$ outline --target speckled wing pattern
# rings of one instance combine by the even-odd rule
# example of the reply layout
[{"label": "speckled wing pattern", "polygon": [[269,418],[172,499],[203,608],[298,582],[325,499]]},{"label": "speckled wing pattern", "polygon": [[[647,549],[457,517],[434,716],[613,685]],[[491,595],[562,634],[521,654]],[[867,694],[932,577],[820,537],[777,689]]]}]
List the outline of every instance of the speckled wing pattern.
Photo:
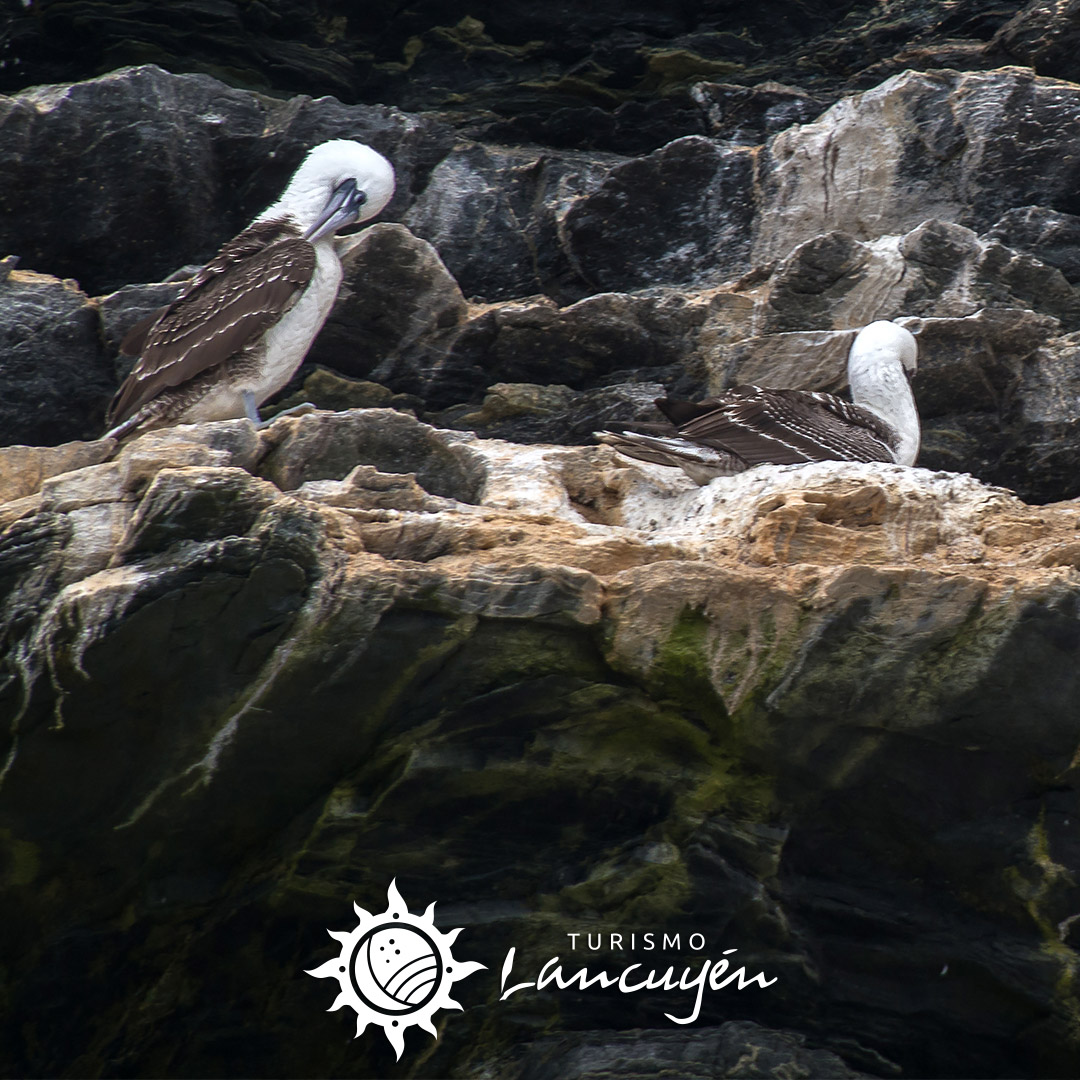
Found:
[{"label": "speckled wing pattern", "polygon": [[179,385],[220,364],[245,349],[288,311],[312,278],[315,266],[315,250],[287,221],[257,222],[232,239],[194,278],[179,298],[130,330],[120,350],[140,357],[112,402],[108,422],[111,427],[122,423],[164,390]]},{"label": "speckled wing pattern", "polygon": [[897,435],[890,426],[868,409],[827,393],[740,386],[699,404],[661,400],[656,403],[676,427],[681,438],[733,454],[750,466],[762,463],[791,464],[827,460],[894,462]]}]

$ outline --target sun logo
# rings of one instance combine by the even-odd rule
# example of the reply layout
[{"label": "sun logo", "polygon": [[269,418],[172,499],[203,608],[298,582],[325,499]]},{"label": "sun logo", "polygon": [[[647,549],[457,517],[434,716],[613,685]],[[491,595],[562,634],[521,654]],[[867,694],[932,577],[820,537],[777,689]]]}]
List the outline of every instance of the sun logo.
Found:
[{"label": "sun logo", "polygon": [[351,932],[328,931],[342,946],[341,955],[305,973],[320,978],[336,977],[342,990],[328,1011],[334,1011],[348,1005],[357,1013],[357,1038],[370,1023],[381,1025],[399,1061],[404,1048],[404,1030],[414,1024],[438,1038],[431,1016],[440,1009],[462,1009],[448,994],[453,983],[486,966],[473,961],[457,962],[450,950],[461,928],[440,932],[433,924],[434,901],[420,917],[410,914],[393,880],[387,890],[388,907],[384,913],[374,916],[353,903],[359,923]]}]

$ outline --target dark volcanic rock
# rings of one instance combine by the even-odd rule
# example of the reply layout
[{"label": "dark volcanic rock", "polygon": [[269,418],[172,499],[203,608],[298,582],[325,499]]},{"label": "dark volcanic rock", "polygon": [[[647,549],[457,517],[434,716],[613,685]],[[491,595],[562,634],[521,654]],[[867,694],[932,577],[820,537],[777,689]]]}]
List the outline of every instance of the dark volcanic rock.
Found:
[{"label": "dark volcanic rock", "polygon": [[767,82],[755,87],[705,82],[693,87],[693,97],[707,113],[708,129],[702,133],[740,145],[758,145],[765,142],[767,138],[796,124],[808,123],[815,119],[832,101],[783,84]]},{"label": "dark volcanic rock", "polygon": [[480,407],[463,405],[445,411],[431,419],[441,426],[474,431],[486,438],[502,439],[525,444],[536,443],[585,444],[593,442],[593,434],[611,424],[644,420],[657,421],[664,419],[654,405],[655,398],[666,396],[670,388],[655,382],[617,384],[576,392],[564,386],[546,386],[498,383],[490,387]]},{"label": "dark volcanic rock", "polygon": [[347,95],[354,79],[349,53],[336,46],[335,19],[323,17],[316,4],[299,0],[268,0],[255,6],[229,3],[214,4],[185,0],[163,5],[138,0],[121,6],[79,0],[75,2],[28,5],[12,22],[5,58],[6,87],[95,75],[123,65],[151,61],[171,70],[204,72],[257,89],[277,88],[294,92]]},{"label": "dark volcanic rock", "polygon": [[426,189],[403,219],[414,233],[433,244],[467,295],[495,301],[544,291],[557,298],[575,299],[590,291],[565,251],[559,225],[567,210],[581,194],[595,187],[611,165],[592,156],[543,153],[532,150],[467,145],[458,147],[437,166]]},{"label": "dark volcanic rock", "polygon": [[1080,59],[1077,52],[1080,47],[1080,5],[1074,0],[1064,0],[1051,4],[1032,0],[996,33],[988,51],[997,62],[1012,62],[1032,67],[1041,75],[1051,76],[1075,82],[1080,74]]},{"label": "dark volcanic rock", "polygon": [[476,133],[496,119],[491,129],[533,143],[645,153],[680,135],[706,133],[688,91],[700,80],[753,84],[769,81],[817,87],[832,93],[868,86],[905,67],[976,66],[984,44],[1018,11],[1020,1],[972,0],[945,7],[920,0],[894,0],[887,8],[864,2],[804,0],[795,5],[779,0],[750,7],[719,0],[673,9],[666,3],[607,3],[543,8],[524,3],[476,3],[465,9],[427,0],[402,8],[377,4],[345,12],[306,0],[266,0],[258,5],[206,4],[182,0],[165,8],[148,0],[132,0],[120,9],[91,0],[42,0],[12,14],[9,31],[0,42],[0,89],[90,77],[121,65],[152,62],[171,70],[205,72],[244,88],[333,95],[356,102],[393,102],[408,110],[446,109]]},{"label": "dark volcanic rock", "polygon": [[806,1048],[804,1036],[768,1030],[754,1023],[731,1021],[717,1028],[674,1033],[659,1030],[624,1032],[580,1032],[572,1035],[542,1039],[520,1048],[502,1064],[507,1080],[582,1080],[602,1076],[607,1080],[649,1080],[670,1074],[689,1080],[754,1080],[779,1076],[827,1077],[831,1080],[856,1080],[869,1075],[852,1069],[834,1053]]},{"label": "dark volcanic rock", "polygon": [[367,376],[378,370],[381,379],[403,366],[432,367],[467,316],[468,307],[457,284],[433,247],[402,226],[385,224],[368,227],[354,240],[349,241],[342,257],[344,277],[335,308],[310,353],[310,362],[323,364],[349,376]]},{"label": "dark volcanic rock", "polygon": [[613,382],[657,379],[656,369],[665,369],[664,377],[685,387],[705,385],[701,365],[689,359],[697,332],[707,317],[707,305],[691,302],[674,290],[658,290],[647,295],[599,294],[562,308],[543,298],[507,304],[465,306],[456,284],[430,246],[398,226],[379,226],[367,231],[346,257],[348,268],[344,295],[311,354],[311,360],[378,383],[434,411],[464,403],[476,404],[494,382],[524,382],[536,377],[577,390]]},{"label": "dark volcanic rock", "polygon": [[[150,66],[124,70],[83,84],[32,89],[0,101],[0,157],[8,164],[0,177],[0,251],[22,256],[24,266],[79,280],[87,291],[103,292],[131,282],[161,280],[183,263],[202,262],[274,200],[307,150],[328,138],[347,137],[368,142],[391,157],[398,175],[398,192],[386,213],[393,217],[408,205],[414,181],[428,171],[448,148],[446,131],[438,122],[410,117],[384,106],[345,106],[332,99],[294,98],[285,102],[233,89],[202,75],[176,76]],[[79,229],[71,230],[72,207],[77,207]]]},{"label": "dark volcanic rock", "polygon": [[674,141],[651,155],[614,167],[596,191],[581,198],[566,213],[563,228],[569,254],[580,273],[595,291],[639,289],[654,285],[715,282],[748,272],[752,225],[756,211],[753,156],[743,149],[727,149],[699,136]]},{"label": "dark volcanic rock", "polygon": [[1058,268],[1072,284],[1080,283],[1080,217],[1037,206],[1029,206],[1010,210],[988,231],[987,236],[999,239],[1010,247],[1030,253],[1046,264]]},{"label": "dark volcanic rock", "polygon": [[704,382],[699,366],[687,360],[698,328],[706,318],[705,306],[688,304],[676,291],[660,290],[651,295],[598,294],[561,309],[546,301],[500,305],[482,311],[465,325],[440,363],[413,376],[413,381],[398,379],[404,390],[420,394],[435,408],[462,401],[477,400],[479,391],[499,382],[520,383],[541,375],[546,382],[561,384],[576,390],[611,381],[623,381],[620,372],[645,369],[660,368],[686,364],[692,381]]},{"label": "dark volcanic rock", "polygon": [[529,142],[557,148],[606,151],[626,155],[645,154],[676,138],[689,135],[710,135],[715,133],[712,112],[700,99],[695,88],[675,90],[664,97],[625,101],[612,110],[595,105],[541,109],[494,120],[479,121],[465,128],[474,137],[501,143]]},{"label": "dark volcanic rock", "polygon": [[98,310],[72,281],[61,282],[44,275],[17,270],[0,276],[0,379],[5,390],[0,398],[0,416],[5,442],[50,446],[76,438],[92,439],[102,430],[105,408],[117,385],[109,356],[102,347]]}]

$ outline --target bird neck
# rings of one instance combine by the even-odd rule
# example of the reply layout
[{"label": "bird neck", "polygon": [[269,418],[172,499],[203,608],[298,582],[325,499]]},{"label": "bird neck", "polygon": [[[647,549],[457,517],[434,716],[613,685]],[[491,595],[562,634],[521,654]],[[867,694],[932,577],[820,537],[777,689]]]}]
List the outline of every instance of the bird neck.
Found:
[{"label": "bird neck", "polygon": [[877,349],[864,353],[854,352],[849,361],[848,378],[853,401],[874,413],[897,432],[896,459],[899,464],[910,465],[914,463],[920,443],[920,422],[911,388],[899,357]]}]

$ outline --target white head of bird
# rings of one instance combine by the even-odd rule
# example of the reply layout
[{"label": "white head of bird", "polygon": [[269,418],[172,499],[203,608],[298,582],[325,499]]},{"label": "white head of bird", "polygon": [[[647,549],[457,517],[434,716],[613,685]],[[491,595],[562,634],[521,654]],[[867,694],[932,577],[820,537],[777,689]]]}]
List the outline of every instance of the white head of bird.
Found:
[{"label": "white head of bird", "polygon": [[260,215],[259,222],[289,217],[301,230],[311,244],[332,237],[338,230],[376,216],[392,198],[395,186],[394,170],[389,161],[371,147],[351,140],[332,140],[313,148],[296,171],[279,200]]},{"label": "white head of bird", "polygon": [[896,457],[899,464],[912,465],[917,455],[920,438],[920,423],[910,383],[917,370],[918,348],[914,336],[905,328],[891,321],[875,321],[859,331],[851,347],[848,362],[848,380],[853,400],[872,411],[892,426],[901,435]]},{"label": "white head of bird", "polygon": [[861,329],[852,344],[849,356],[849,381],[857,381],[860,376],[870,373],[876,374],[885,369],[899,369],[910,380],[917,371],[918,350],[915,338],[910,331],[894,322],[882,320],[869,324]]}]

